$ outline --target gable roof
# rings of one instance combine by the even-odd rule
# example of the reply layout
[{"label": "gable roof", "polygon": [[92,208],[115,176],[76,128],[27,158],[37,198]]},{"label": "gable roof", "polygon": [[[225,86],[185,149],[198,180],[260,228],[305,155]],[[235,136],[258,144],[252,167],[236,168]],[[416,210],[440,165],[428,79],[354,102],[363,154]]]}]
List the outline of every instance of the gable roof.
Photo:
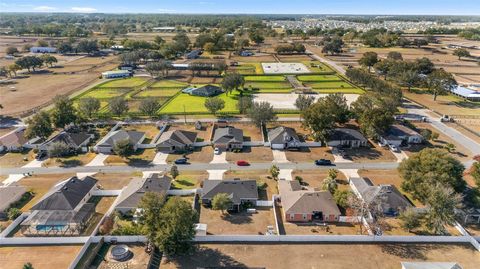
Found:
[{"label": "gable roof", "polygon": [[355,140],[365,142],[367,142],[367,139],[358,131],[353,129],[345,128],[335,128],[329,135],[329,141],[336,141]]},{"label": "gable roof", "polygon": [[165,196],[171,185],[171,178],[167,176],[157,173],[153,173],[147,177],[143,178],[136,178],[132,179],[125,189],[120,193],[119,201],[116,207],[119,208],[137,208],[142,198],[146,192],[153,192],[161,194]]},{"label": "gable roof", "polygon": [[92,135],[85,132],[83,132],[73,133],[64,131],[50,139],[45,142],[41,147],[45,147],[46,148],[53,143],[58,142],[62,142],[72,148],[77,148],[84,143],[90,139],[91,139]]},{"label": "gable roof", "polygon": [[419,133],[411,129],[404,125],[398,124],[394,124],[388,129],[383,137],[392,139],[413,136],[421,136]]},{"label": "gable roof", "polygon": [[227,126],[229,127],[219,128],[215,130],[215,134],[213,140],[214,143],[230,143],[235,142],[242,143],[243,141],[243,130],[235,128],[231,126]]},{"label": "gable roof", "polygon": [[129,139],[131,143],[135,145],[135,144],[139,143],[145,134],[144,132],[133,131],[117,130],[112,132],[111,132],[101,140],[98,144],[98,146],[114,146],[115,143],[122,140]]},{"label": "gable roof", "polygon": [[74,210],[77,206],[96,184],[98,182],[95,178],[88,176],[82,179],[79,179],[75,176],[70,178],[64,182],[59,184],[54,187],[36,204],[30,210]]},{"label": "gable roof", "polygon": [[180,130],[171,130],[173,131],[168,131],[163,133],[159,139],[157,143],[158,144],[169,146],[186,145],[190,145],[194,143],[196,139],[197,135],[197,133],[196,132],[192,132]]},{"label": "gable roof", "polygon": [[279,126],[279,127],[272,129],[271,128],[268,132],[268,138],[270,143],[278,144],[280,143],[284,143],[292,141],[300,141],[294,129],[289,127]]},{"label": "gable roof", "polygon": [[282,202],[282,206],[286,214],[293,213],[311,213],[316,211],[330,214],[339,215],[341,214],[330,192],[326,191],[314,191],[302,190],[300,183],[296,180],[278,180],[278,186]]},{"label": "gable roof", "polygon": [[18,129],[17,129],[5,135],[0,138],[0,145],[2,145],[6,147],[20,147],[24,145],[24,144],[28,142],[28,139],[24,136],[25,128],[23,127]]},{"label": "gable roof", "polygon": [[201,199],[212,199],[217,194],[221,193],[225,193],[229,195],[232,200],[234,204],[240,204],[242,199],[258,199],[258,191],[257,187],[256,180],[205,180],[203,184],[202,193]]}]

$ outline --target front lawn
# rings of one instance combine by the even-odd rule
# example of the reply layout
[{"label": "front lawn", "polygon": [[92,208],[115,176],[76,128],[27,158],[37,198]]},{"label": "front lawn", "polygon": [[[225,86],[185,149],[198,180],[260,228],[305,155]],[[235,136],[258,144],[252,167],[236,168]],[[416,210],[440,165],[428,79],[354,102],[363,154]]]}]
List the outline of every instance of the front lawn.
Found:
[{"label": "front lawn", "polygon": [[135,95],[134,97],[138,97],[142,98],[149,97],[170,97],[174,95],[182,89],[179,88],[150,88],[146,90],[144,90]]},{"label": "front lawn", "polygon": [[[188,94],[181,93],[171,100],[168,104],[161,108],[160,113],[170,114],[193,113],[203,113],[210,114],[210,112],[206,109],[204,105],[206,97],[192,96]],[[236,106],[238,98],[238,93],[233,92],[228,95],[225,92],[217,96],[225,101],[225,108],[219,112],[228,113],[238,113],[238,110]]]},{"label": "front lawn", "polygon": [[129,78],[117,79],[113,80],[100,85],[99,87],[102,88],[123,87],[129,88],[139,86],[146,82],[146,78],[136,77],[131,77],[133,78]]},{"label": "front lawn", "polygon": [[96,89],[88,92],[84,95],[81,98],[92,97],[99,99],[107,99],[120,96],[123,95],[128,92],[132,90],[131,89],[121,88],[117,89],[113,88],[98,88]]}]

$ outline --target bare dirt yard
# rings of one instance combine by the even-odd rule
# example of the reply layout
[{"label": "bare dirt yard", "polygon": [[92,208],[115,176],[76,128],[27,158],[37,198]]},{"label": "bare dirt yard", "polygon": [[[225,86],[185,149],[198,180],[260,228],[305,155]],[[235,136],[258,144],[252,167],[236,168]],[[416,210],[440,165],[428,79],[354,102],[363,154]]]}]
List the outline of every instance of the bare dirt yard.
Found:
[{"label": "bare dirt yard", "polygon": [[257,207],[257,212],[252,214],[245,212],[234,213],[230,214],[226,212],[223,214],[218,210],[214,210],[202,206],[200,212],[200,223],[207,224],[207,234],[245,234],[256,235],[265,234],[269,225],[275,226],[275,222],[273,214],[273,209],[270,207]]},{"label": "bare dirt yard", "polygon": [[406,245],[396,244],[389,245],[383,244],[295,244],[288,245],[276,244],[260,245],[234,244],[201,244],[193,254],[175,259],[170,261],[164,260],[160,267],[164,269],[171,269],[176,268],[193,269],[199,266],[206,267],[233,267],[280,268],[326,268],[333,269],[356,268],[376,268],[395,269],[401,267],[400,262],[404,261],[435,262],[457,262],[465,269],[472,269],[477,268],[480,261],[480,253],[469,245],[439,244],[422,245],[418,244],[410,244]]},{"label": "bare dirt yard", "polygon": [[[94,268],[103,269],[115,268],[119,268],[140,269],[147,268],[150,257],[145,251],[145,245],[141,244],[126,244],[132,254],[132,257],[126,261],[122,262],[115,261],[109,256],[111,248],[116,245],[110,245],[105,253],[103,259],[98,259],[94,260]],[[100,261],[100,264],[95,264],[95,261]]]},{"label": "bare dirt yard", "polygon": [[138,172],[130,173],[107,173],[101,172],[91,176],[98,180],[98,184],[100,185],[102,189],[109,190],[116,190],[121,189],[125,186],[134,178],[138,177],[142,177],[142,174]]},{"label": "bare dirt yard", "polygon": [[2,269],[16,269],[21,268],[25,263],[30,262],[33,266],[33,268],[40,269],[63,268],[67,268],[76,256],[82,247],[81,245],[53,245],[49,246],[26,246],[4,247],[0,247],[0,263]]},{"label": "bare dirt yard", "polygon": [[[322,190],[323,181],[328,175],[328,170],[322,170],[295,170],[291,173],[294,180],[297,176],[302,178],[302,184],[307,187],[318,190]],[[348,182],[344,174],[338,171],[337,176],[338,190],[351,190],[349,186]]]}]

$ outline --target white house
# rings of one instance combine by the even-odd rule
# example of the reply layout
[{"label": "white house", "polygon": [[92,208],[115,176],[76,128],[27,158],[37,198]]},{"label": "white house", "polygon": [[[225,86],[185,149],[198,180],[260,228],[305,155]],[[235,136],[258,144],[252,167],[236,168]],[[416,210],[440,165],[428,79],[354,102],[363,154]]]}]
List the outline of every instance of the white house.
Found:
[{"label": "white house", "polygon": [[271,148],[276,149],[281,149],[298,148],[301,142],[294,129],[289,127],[279,126],[279,127],[272,129],[271,128],[268,132],[268,139],[270,143]]},{"label": "white house", "polygon": [[113,71],[107,71],[102,73],[102,77],[106,79],[115,78],[122,78],[131,77],[132,75],[132,73],[130,71],[126,70],[117,70]]},{"label": "white house", "polygon": [[53,47],[31,47],[30,50],[31,53],[56,53],[57,51],[57,49]]}]

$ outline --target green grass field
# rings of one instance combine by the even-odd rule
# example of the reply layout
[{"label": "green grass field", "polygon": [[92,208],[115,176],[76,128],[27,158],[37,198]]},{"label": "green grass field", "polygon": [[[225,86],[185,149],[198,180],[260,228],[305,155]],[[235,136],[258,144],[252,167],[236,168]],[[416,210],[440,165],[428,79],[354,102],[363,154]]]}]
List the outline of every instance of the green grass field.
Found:
[{"label": "green grass field", "polygon": [[117,89],[109,88],[98,88],[88,92],[81,97],[83,98],[88,97],[92,97],[100,99],[107,99],[123,95],[128,92],[132,90],[128,89],[125,89],[121,88]]},{"label": "green grass field", "polygon": [[[173,113],[171,114],[181,113],[185,112],[190,113],[204,113],[209,114],[208,110],[205,108],[204,103],[207,98],[203,97],[193,96],[183,93],[178,95],[161,109],[160,112],[166,114]],[[225,101],[225,108],[219,112],[233,113],[237,113],[236,102],[237,104],[238,93],[234,93],[227,95],[224,93],[218,96]]]},{"label": "green grass field", "polygon": [[144,90],[134,96],[134,98],[138,98],[155,97],[170,97],[174,95],[182,89],[179,88],[150,88],[146,90]]},{"label": "green grass field", "polygon": [[154,88],[182,88],[187,86],[189,84],[184,82],[172,80],[162,80],[157,82],[156,82],[149,87]]},{"label": "green grass field", "polygon": [[113,80],[99,86],[101,88],[120,88],[124,87],[127,88],[136,87],[141,85],[147,81],[145,78],[135,77],[131,77],[133,78],[129,78],[119,79]]},{"label": "green grass field", "polygon": [[292,87],[289,83],[285,82],[246,82],[244,86],[248,88],[251,87],[251,88],[266,89],[274,89],[272,88],[283,89],[290,88]]},{"label": "green grass field", "polygon": [[264,88],[257,91],[254,91],[254,93],[281,93],[283,94],[292,92],[294,90],[291,88],[285,88],[281,89],[277,88]]},{"label": "green grass field", "polygon": [[341,81],[341,78],[335,75],[301,75],[297,76],[297,78],[299,81],[306,82],[313,82],[332,81]]},{"label": "green grass field", "polygon": [[315,89],[313,90],[318,93],[329,94],[334,93],[353,94],[364,94],[364,92],[362,89],[354,88],[346,88],[342,89],[338,88],[340,89]]},{"label": "green grass field", "polygon": [[281,82],[286,80],[287,79],[283,76],[279,75],[273,75],[271,76],[245,76],[244,78],[246,82]]},{"label": "green grass field", "polygon": [[328,82],[307,83],[303,83],[306,85],[304,86],[310,87],[314,89],[332,89],[351,88],[355,88],[354,86],[346,82],[342,81],[331,82],[327,81]]}]

